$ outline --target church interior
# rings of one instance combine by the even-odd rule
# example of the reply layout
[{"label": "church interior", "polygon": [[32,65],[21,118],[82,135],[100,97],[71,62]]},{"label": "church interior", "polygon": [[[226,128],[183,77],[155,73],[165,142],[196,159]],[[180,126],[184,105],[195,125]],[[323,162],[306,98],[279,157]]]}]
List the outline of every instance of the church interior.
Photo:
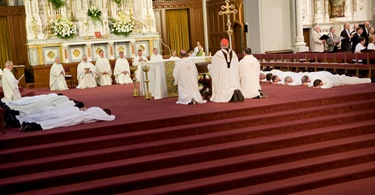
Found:
[{"label": "church interior", "polygon": [[[330,53],[326,44],[321,53],[312,51],[312,34],[316,26],[320,27],[322,34],[328,34],[333,26],[339,36],[346,23],[350,23],[350,32],[356,24],[365,29],[366,23],[375,28],[375,0],[117,0],[0,0],[0,68],[4,70],[7,60],[13,61],[13,72],[23,97],[60,92],[70,98],[84,102],[86,106],[109,108],[116,117],[114,121],[83,124],[44,131],[22,132],[17,128],[5,128],[4,111],[0,108],[0,194],[285,194],[355,194],[366,195],[375,194],[375,85],[375,52],[352,53],[343,51],[340,43],[336,53]],[[303,86],[290,86],[260,83],[268,98],[248,99],[240,103],[210,103],[195,105],[177,105],[177,88],[173,83],[173,72],[176,62],[170,59],[173,51],[193,51],[198,41],[203,48],[203,56],[192,58],[199,72],[201,85],[208,88],[212,87],[207,68],[216,52],[221,49],[220,41],[225,38],[229,40],[229,45],[241,61],[244,56],[243,49],[248,46],[264,71],[275,69],[294,72],[313,72],[322,71],[371,79],[372,83],[355,85],[338,86],[328,89],[314,89]],[[100,56],[100,50],[107,57],[113,70],[121,51],[129,63],[134,84],[100,86],[95,88],[77,89],[79,75],[77,67],[85,55],[93,65]],[[150,67],[162,67],[151,71],[143,69],[146,79],[136,83],[134,59],[140,50],[148,59],[156,48],[164,59],[163,64],[148,62]],[[56,58],[60,59],[67,75],[66,80],[69,90],[55,92],[50,90],[50,69]],[[162,84],[155,77],[161,76],[164,80]],[[150,90],[153,97],[147,95]],[[4,96],[1,88],[0,95]]]}]

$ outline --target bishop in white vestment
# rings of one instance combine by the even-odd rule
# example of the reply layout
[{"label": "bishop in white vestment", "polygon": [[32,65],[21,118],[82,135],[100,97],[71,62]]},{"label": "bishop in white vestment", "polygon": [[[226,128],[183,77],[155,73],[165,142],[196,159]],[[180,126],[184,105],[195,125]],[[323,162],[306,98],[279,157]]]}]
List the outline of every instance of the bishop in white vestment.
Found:
[{"label": "bishop in white vestment", "polygon": [[50,79],[49,84],[50,90],[66,90],[68,89],[67,84],[65,78],[65,72],[64,68],[60,62],[60,58],[58,57],[55,58],[55,62],[52,66],[50,72]]},{"label": "bishop in white vestment", "polygon": [[112,85],[112,80],[111,75],[112,77],[112,71],[111,66],[109,60],[105,57],[104,56],[104,51],[101,50],[99,53],[100,57],[97,59],[95,64],[96,68],[97,84],[100,86],[107,86]]},{"label": "bishop in white vestment", "polygon": [[174,85],[178,85],[178,99],[177,104],[184,104],[186,105],[190,103],[206,103],[206,100],[203,100],[199,90],[198,83],[198,72],[195,64],[194,61],[188,59],[187,57],[187,53],[184,49],[180,52],[181,60],[177,61],[176,60],[175,66],[173,72],[174,81]]},{"label": "bishop in white vestment", "polygon": [[141,66],[142,64],[142,62],[146,62],[148,61],[147,57],[142,55],[142,50],[138,50],[138,54],[133,60],[133,64],[131,65],[136,66],[138,67],[135,73],[136,78],[137,82],[140,82],[140,78],[142,74],[143,71]]},{"label": "bishop in white vestment", "polygon": [[234,91],[240,89],[239,74],[238,62],[238,58],[236,54],[233,50],[227,48],[229,43],[228,40],[224,39],[221,42],[221,47],[222,49],[216,52],[212,59],[212,63],[209,66],[209,72],[212,78],[212,95],[210,99],[213,102],[229,102],[234,94]]},{"label": "bishop in white vestment", "polygon": [[259,96],[260,96],[260,90],[261,90],[259,78],[260,72],[260,64],[256,58],[252,55],[251,54],[251,49],[246,47],[243,51],[244,57],[239,63],[239,69],[240,79],[241,91],[245,98],[253,98]]},{"label": "bishop in white vestment", "polygon": [[133,83],[133,82],[130,76],[130,70],[128,61],[125,57],[124,59],[124,53],[122,50],[119,54],[120,57],[116,60],[114,71],[115,79],[117,84],[126,84]]},{"label": "bishop in white vestment", "polygon": [[1,81],[4,95],[4,98],[1,100],[4,102],[15,100],[17,100],[21,98],[21,94],[20,94],[18,85],[19,81],[15,78],[12,72],[13,67],[13,63],[11,61],[7,61],[5,64],[5,66],[2,77]]},{"label": "bishop in white vestment", "polygon": [[83,61],[79,63],[77,69],[77,79],[79,83],[77,87],[79,89],[89,88],[93,88],[97,86],[95,78],[96,70],[95,66],[92,63],[87,61],[87,56],[85,55],[83,55],[82,60]]}]

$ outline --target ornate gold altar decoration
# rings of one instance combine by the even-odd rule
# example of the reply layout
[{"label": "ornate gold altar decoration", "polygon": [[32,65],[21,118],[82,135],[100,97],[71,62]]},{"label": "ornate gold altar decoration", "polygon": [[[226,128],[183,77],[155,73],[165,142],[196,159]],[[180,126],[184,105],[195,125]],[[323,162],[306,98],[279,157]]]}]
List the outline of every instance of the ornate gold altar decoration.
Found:
[{"label": "ornate gold altar decoration", "polygon": [[81,52],[77,49],[76,48],[73,52],[73,54],[76,58],[80,56]]},{"label": "ornate gold altar decoration", "polygon": [[151,29],[153,22],[152,16],[148,13],[147,13],[145,21],[145,26],[147,27],[149,34],[151,31]]},{"label": "ornate gold altar decoration", "polygon": [[173,70],[175,66],[175,61],[168,61],[164,63],[165,69],[166,86],[167,86],[168,97],[174,97],[178,96],[178,90],[177,86],[174,85]]},{"label": "ornate gold altar decoration", "polygon": [[37,35],[39,32],[39,27],[34,17],[32,19],[32,23],[31,28],[34,34],[34,39],[37,39]]},{"label": "ornate gold altar decoration", "polygon": [[146,87],[145,100],[150,100],[152,99],[152,95],[149,89],[149,82],[150,80],[148,78],[148,73],[150,69],[150,66],[146,64],[144,63],[146,62],[142,62],[141,65],[142,65],[142,69],[145,73],[146,80],[144,82],[146,83]]},{"label": "ornate gold altar decoration", "polygon": [[50,50],[47,54],[47,56],[51,59],[53,59],[55,57],[55,53],[51,51]]},{"label": "ornate gold altar decoration", "polygon": [[329,0],[330,6],[331,7],[330,16],[331,18],[336,17],[344,17],[344,4],[345,4],[344,0]]},{"label": "ornate gold altar decoration", "polygon": [[104,51],[102,48],[98,47],[95,52],[98,56],[100,52],[102,49]]},{"label": "ornate gold altar decoration", "polygon": [[228,30],[226,31],[228,34],[229,38],[230,48],[232,48],[232,41],[231,36],[233,32],[233,30],[231,28],[230,14],[235,14],[239,11],[236,10],[234,5],[229,5],[229,0],[225,0],[226,5],[222,5],[221,8],[224,11],[219,11],[219,15],[226,15],[227,17],[227,22]]},{"label": "ornate gold altar decoration", "polygon": [[[130,66],[131,73],[132,71],[133,73],[133,77],[132,81],[133,79],[134,88],[133,93],[133,97],[138,97],[140,96],[139,91],[137,88],[136,79],[137,81],[136,76],[136,72],[138,68],[138,66],[135,66],[134,65]],[[134,63],[134,58],[133,60],[133,65]]]}]

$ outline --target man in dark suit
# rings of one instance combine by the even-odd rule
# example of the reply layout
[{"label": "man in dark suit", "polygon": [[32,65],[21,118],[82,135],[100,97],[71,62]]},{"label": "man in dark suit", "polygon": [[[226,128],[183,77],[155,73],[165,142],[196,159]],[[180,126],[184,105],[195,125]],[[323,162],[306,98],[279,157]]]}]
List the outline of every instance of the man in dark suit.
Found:
[{"label": "man in dark suit", "polygon": [[369,22],[365,22],[363,28],[363,32],[361,36],[365,38],[366,42],[365,45],[367,48],[368,43],[369,33],[370,24]]},{"label": "man in dark suit", "polygon": [[354,35],[350,35],[350,25],[349,23],[345,23],[344,25],[344,29],[341,32],[340,36],[345,38],[341,41],[341,51],[343,52],[347,52],[351,51],[351,37],[352,39]]},{"label": "man in dark suit", "polygon": [[352,50],[351,48],[352,53],[354,53],[356,45],[359,43],[359,39],[361,36],[363,32],[363,28],[362,27],[358,27],[356,30],[356,32],[351,40],[352,44]]}]

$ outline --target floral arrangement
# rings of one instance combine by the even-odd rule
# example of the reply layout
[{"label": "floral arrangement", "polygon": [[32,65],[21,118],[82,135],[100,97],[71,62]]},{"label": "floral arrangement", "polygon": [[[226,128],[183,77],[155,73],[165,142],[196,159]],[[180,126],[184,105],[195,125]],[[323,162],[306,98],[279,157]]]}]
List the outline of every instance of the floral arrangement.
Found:
[{"label": "floral arrangement", "polygon": [[101,15],[102,13],[100,9],[95,6],[91,6],[88,8],[87,15],[94,21],[99,21],[97,22],[101,21]]},{"label": "floral arrangement", "polygon": [[118,17],[114,17],[111,21],[112,21],[111,26],[111,31],[113,34],[120,35],[128,36],[133,30],[134,26],[135,25],[133,21],[127,20],[124,13],[119,13],[119,15]]},{"label": "floral arrangement", "polygon": [[65,0],[48,0],[53,6],[55,9],[59,9],[61,7],[65,5]]},{"label": "floral arrangement", "polygon": [[119,6],[121,6],[122,5],[124,0],[112,0]]},{"label": "floral arrangement", "polygon": [[72,21],[67,18],[63,17],[56,17],[58,18],[54,20],[51,25],[51,30],[52,34],[57,36],[57,37],[65,39],[72,38],[75,36],[76,31],[76,27]]}]

